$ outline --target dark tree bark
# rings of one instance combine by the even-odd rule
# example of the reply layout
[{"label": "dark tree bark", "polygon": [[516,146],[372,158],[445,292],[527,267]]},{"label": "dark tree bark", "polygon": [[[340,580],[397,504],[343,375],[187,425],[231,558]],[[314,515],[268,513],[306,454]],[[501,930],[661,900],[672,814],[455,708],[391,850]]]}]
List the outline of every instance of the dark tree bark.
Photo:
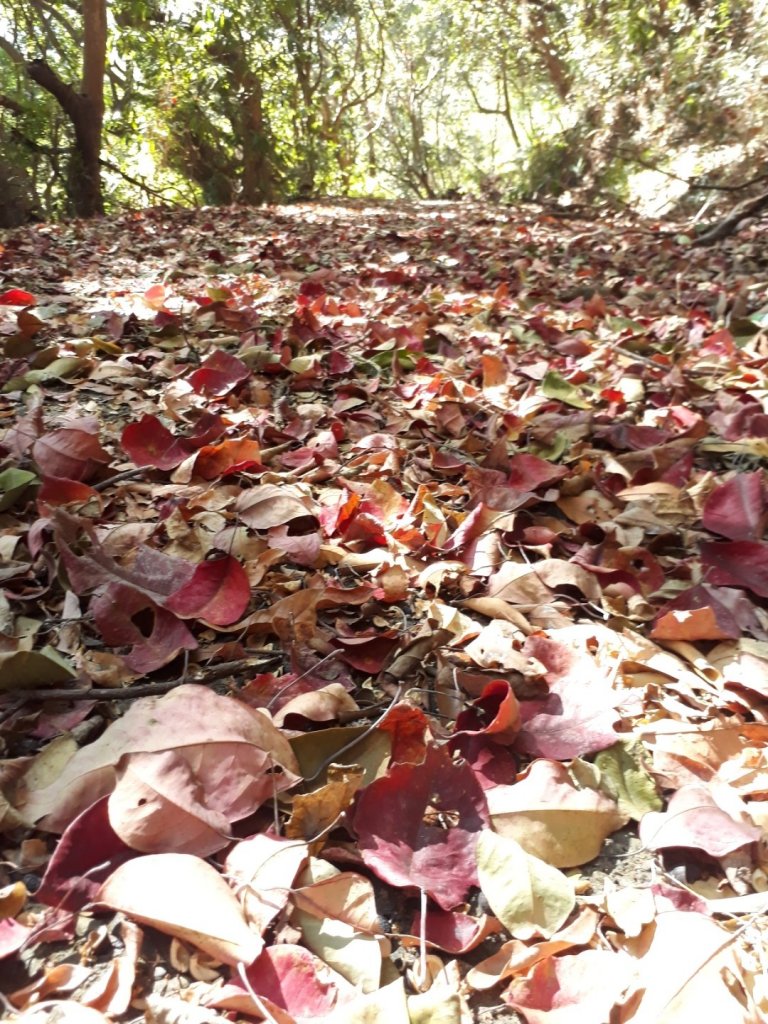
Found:
[{"label": "dark tree bark", "polygon": [[106,0],[82,0],[83,28],[83,63],[81,91],[77,92],[72,86],[62,80],[45,61],[38,59],[27,62],[25,66],[29,77],[54,97],[71,122],[75,140],[75,148],[68,172],[67,190],[75,215],[86,218],[104,213],[100,171],[100,161],[104,108],[104,84],[107,37]]},{"label": "dark tree bark", "polygon": [[699,247],[710,245],[729,236],[735,232],[740,222],[746,218],[756,215],[768,207],[768,192],[764,192],[758,196],[740,203],[728,214],[696,239],[693,243],[694,246]]}]

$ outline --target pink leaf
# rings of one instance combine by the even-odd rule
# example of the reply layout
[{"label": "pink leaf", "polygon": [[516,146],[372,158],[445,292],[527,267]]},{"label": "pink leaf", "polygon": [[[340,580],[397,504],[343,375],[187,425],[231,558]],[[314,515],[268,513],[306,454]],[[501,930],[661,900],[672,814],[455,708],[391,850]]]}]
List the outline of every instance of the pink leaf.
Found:
[{"label": "pink leaf", "polygon": [[[297,945],[282,944],[269,947],[248,967],[246,974],[250,988],[265,1004],[268,1009],[287,1012],[292,1020],[299,1022],[329,1022],[333,1020],[333,1011],[356,998],[357,990],[349,982],[309,951]],[[208,1005],[222,1009],[232,1009],[248,1015],[264,1016],[261,1009],[241,982],[235,981],[216,994]]]},{"label": "pink leaf", "polygon": [[[265,715],[233,699],[217,695],[204,686],[182,684],[163,697],[134,700],[123,717],[112,723],[98,739],[79,749],[48,787],[29,790],[23,812],[29,820],[43,819],[43,827],[50,831],[62,831],[74,818],[97,799],[112,792],[117,784],[119,761],[133,753],[172,751],[185,758],[197,779],[200,797],[208,808],[226,815],[229,822],[243,819],[256,810],[262,802],[294,784],[297,761],[286,738]],[[141,805],[134,810],[137,816],[142,814]],[[113,828],[117,819],[111,814]],[[127,814],[124,804],[120,815]]]},{"label": "pink leaf", "polygon": [[21,948],[32,933],[32,929],[25,926],[11,918],[0,919],[0,960],[16,954]]},{"label": "pink leaf", "polygon": [[579,651],[544,636],[531,636],[524,644],[523,653],[541,662],[546,670],[546,679],[550,692],[544,700],[523,701],[520,706],[523,725],[516,747],[531,755],[562,760],[596,752],[611,745],[618,737],[612,726],[618,715],[615,706],[618,700],[609,681],[596,675],[594,659],[585,651]]},{"label": "pink leaf", "polygon": [[488,814],[482,790],[470,767],[463,763],[454,763],[445,747],[429,746],[423,764],[406,763],[395,766],[388,775],[371,783],[360,795],[354,819],[354,826],[363,860],[381,878],[394,886],[423,888],[443,909],[451,909],[461,902],[471,886],[477,884],[475,849],[478,831],[488,826]]},{"label": "pink leaf", "polygon": [[709,789],[704,784],[691,784],[681,788],[672,796],[665,812],[649,812],[640,821],[640,838],[643,845],[653,851],[673,847],[685,847],[701,850],[713,857],[722,857],[743,846],[759,840],[762,834],[759,828],[736,820],[717,805]]},{"label": "pink leaf", "polygon": [[577,954],[558,957],[548,957],[535,965],[527,978],[513,983],[503,996],[506,1002],[521,1013],[528,1024],[578,1024],[608,1020],[630,978],[629,960],[619,954],[601,950],[585,950]]}]

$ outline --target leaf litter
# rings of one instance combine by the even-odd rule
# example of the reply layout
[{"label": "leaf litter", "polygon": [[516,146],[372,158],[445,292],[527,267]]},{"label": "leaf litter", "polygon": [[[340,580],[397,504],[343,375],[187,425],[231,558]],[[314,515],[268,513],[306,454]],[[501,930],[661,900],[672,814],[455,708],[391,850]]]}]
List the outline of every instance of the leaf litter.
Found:
[{"label": "leaf litter", "polygon": [[764,916],[767,900],[768,516],[768,281],[759,222],[716,248],[695,248],[672,226],[619,217],[555,217],[535,207],[343,202],[245,210],[149,210],[90,224],[29,226],[0,244],[0,457],[0,829],[0,974],[8,1019],[199,1021],[221,1020],[418,1022],[523,1019],[531,1024],[768,1019]]}]

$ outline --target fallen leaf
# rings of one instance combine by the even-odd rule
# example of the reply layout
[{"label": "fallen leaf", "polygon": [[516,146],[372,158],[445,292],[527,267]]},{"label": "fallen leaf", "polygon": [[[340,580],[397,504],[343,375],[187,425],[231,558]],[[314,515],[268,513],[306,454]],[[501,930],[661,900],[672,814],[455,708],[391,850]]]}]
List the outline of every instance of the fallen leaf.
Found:
[{"label": "fallen leaf", "polygon": [[485,797],[469,766],[454,763],[444,747],[428,746],[423,764],[402,764],[394,766],[387,775],[369,784],[358,797],[353,823],[363,861],[383,880],[400,887],[422,887],[445,909],[451,909],[461,902],[470,887],[477,883],[474,853],[479,834],[488,822]]},{"label": "fallen leaf", "polygon": [[512,935],[523,940],[540,936],[548,939],[564,924],[575,904],[575,896],[572,884],[560,871],[536,857],[531,856],[514,840],[487,830],[481,833],[477,841],[477,868],[479,884],[493,912]]},{"label": "fallen leaf", "polygon": [[[208,807],[218,807],[235,821],[251,813],[263,802],[292,784],[296,761],[287,740],[264,715],[226,697],[221,697],[203,686],[184,683],[162,697],[141,699],[133,702],[124,716],[110,725],[100,738],[78,751],[49,787],[30,791],[22,812],[30,820],[40,821],[47,830],[60,831],[90,804],[115,789],[117,763],[126,755],[176,750],[189,764],[202,787]],[[178,736],[184,736],[184,747],[178,748]],[[162,830],[162,814],[156,826]]]},{"label": "fallen leaf", "polygon": [[626,823],[626,817],[621,814],[614,801],[605,795],[588,788],[577,788],[564,766],[554,761],[535,760],[523,778],[512,786],[499,786],[487,792],[488,807],[494,830],[501,835],[513,839],[528,853],[556,867],[573,867],[586,863],[598,856],[605,838]]},{"label": "fallen leaf", "polygon": [[97,896],[97,902],[124,913],[130,918],[186,941],[226,964],[252,963],[263,949],[262,938],[248,927],[239,903],[224,879],[205,861],[191,855],[170,853],[138,857],[123,864],[115,870],[101,887]]}]

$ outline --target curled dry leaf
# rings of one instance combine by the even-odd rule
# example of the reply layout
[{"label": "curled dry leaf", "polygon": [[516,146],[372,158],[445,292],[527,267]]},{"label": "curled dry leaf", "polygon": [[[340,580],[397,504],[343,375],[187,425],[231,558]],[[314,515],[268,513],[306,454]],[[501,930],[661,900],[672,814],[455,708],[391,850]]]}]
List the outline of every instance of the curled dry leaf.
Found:
[{"label": "curled dry leaf", "polygon": [[[184,683],[163,697],[139,699],[95,741],[79,750],[49,787],[30,791],[23,812],[29,821],[40,820],[49,831],[60,831],[83,810],[119,785],[118,762],[133,754],[157,754],[169,750],[169,757],[185,761],[201,788],[205,807],[225,815],[230,821],[238,820],[293,783],[297,763],[287,740],[264,714],[236,701],[217,695],[204,686]],[[133,808],[120,800],[122,811],[135,819],[144,817],[143,806],[134,801]],[[162,774],[162,769],[151,758],[144,761],[145,768]],[[184,746],[178,747],[179,736],[184,737]],[[163,829],[162,814],[156,828]],[[163,790],[158,779],[158,794]],[[159,798],[157,808],[164,805]]]}]

